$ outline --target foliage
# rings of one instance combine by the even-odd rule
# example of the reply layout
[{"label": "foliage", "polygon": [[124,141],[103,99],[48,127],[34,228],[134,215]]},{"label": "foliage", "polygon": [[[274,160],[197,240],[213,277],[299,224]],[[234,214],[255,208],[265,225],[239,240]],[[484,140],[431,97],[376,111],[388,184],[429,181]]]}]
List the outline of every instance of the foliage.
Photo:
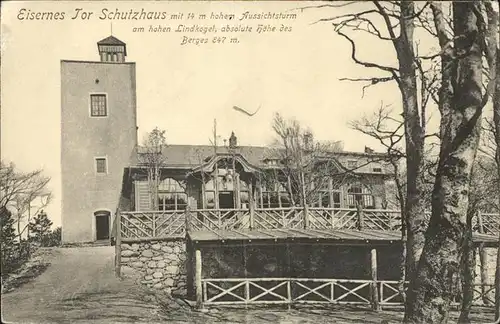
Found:
[{"label": "foliage", "polygon": [[24,237],[29,237],[29,227],[32,215],[36,215],[50,202],[52,197],[51,193],[47,188],[50,178],[43,175],[43,170],[37,170],[29,172],[24,172],[17,170],[14,164],[1,161],[0,167],[0,210],[2,221],[2,275],[8,274],[24,263],[29,257],[32,251],[32,247],[29,240],[24,239]]},{"label": "foliage", "polygon": [[57,227],[57,228],[51,231],[46,237],[44,241],[45,245],[42,246],[48,247],[59,246],[61,243],[62,235],[62,231],[61,227]]},{"label": "foliage", "polygon": [[16,236],[14,226],[15,221],[13,217],[11,212],[6,209],[5,207],[1,207],[0,214],[1,234],[0,238],[1,248],[1,263],[2,273],[9,270],[9,267],[13,252],[13,249]]},{"label": "foliage", "polygon": [[16,235],[14,225],[16,221],[13,217],[11,212],[4,207],[0,207],[0,214],[1,234],[0,238],[1,248],[1,272],[3,276],[13,271],[26,261],[29,255],[29,251],[27,250],[28,244],[24,241],[19,242]]},{"label": "foliage", "polygon": [[32,221],[29,225],[30,240],[35,243],[41,246],[48,246],[48,240],[51,234],[51,230],[52,222],[48,217],[46,213],[42,210]]}]

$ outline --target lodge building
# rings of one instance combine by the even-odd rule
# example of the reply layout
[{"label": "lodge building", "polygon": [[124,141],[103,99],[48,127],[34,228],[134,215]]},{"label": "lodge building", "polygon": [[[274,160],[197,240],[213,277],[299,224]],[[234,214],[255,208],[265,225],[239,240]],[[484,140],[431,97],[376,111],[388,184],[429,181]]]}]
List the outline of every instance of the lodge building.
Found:
[{"label": "lodge building", "polygon": [[[159,210],[185,210],[189,205],[191,209],[249,209],[250,195],[254,195],[254,208],[287,208],[299,205],[295,184],[291,184],[285,173],[280,170],[284,167],[275,149],[263,147],[247,146],[237,146],[236,137],[233,132],[234,147],[216,147],[205,145],[168,145],[163,148],[164,163],[161,167],[161,178],[158,185],[158,201],[155,208]],[[308,188],[310,207],[355,208],[360,204],[366,209],[382,209],[395,204],[391,169],[385,161],[383,154],[369,153],[336,152],[329,156],[331,168],[329,174],[325,174],[320,188],[314,189]],[[140,163],[125,169],[122,197],[127,203],[127,210],[151,210],[153,203],[150,195],[151,189],[147,177],[147,166]],[[142,153],[138,152],[138,162]],[[311,180],[311,187],[316,183]]]},{"label": "lodge building", "polygon": [[[156,289],[180,290],[196,299],[198,306],[232,304],[324,302],[338,304],[367,304],[377,308],[381,305],[400,304],[404,288],[399,267],[402,246],[401,217],[395,197],[394,171],[384,155],[365,148],[365,152],[348,152],[338,149],[313,154],[307,146],[302,152],[314,157],[307,162],[310,172],[301,171],[302,164],[290,164],[290,157],[277,147],[241,146],[234,131],[228,138],[228,145],[164,145],[153,153],[161,162],[154,165],[147,163],[148,149],[137,144],[136,63],[126,62],[127,45],[113,35],[97,42],[99,61],[61,60],[61,159],[62,181],[62,242],[67,243],[102,241],[112,242],[116,250],[115,266],[117,275],[133,274],[140,283]],[[497,234],[498,215],[484,215],[479,232],[473,234],[473,241],[488,247],[498,247]]]},{"label": "lodge building", "polygon": [[[116,210],[123,185],[130,210],[149,210],[153,207],[162,210],[182,210],[189,206],[194,209],[213,209],[248,208],[248,193],[250,185],[255,191],[255,206],[262,208],[285,208],[291,206],[292,200],[286,182],[264,183],[265,173],[278,171],[281,162],[271,148],[233,145],[214,148],[207,145],[169,145],[164,148],[165,164],[161,166],[162,180],[159,186],[158,203],[153,205],[145,175],[144,166],[140,166],[140,151],[137,139],[136,68],[134,62],[126,62],[127,52],[126,44],[112,35],[97,43],[99,61],[61,60],[61,158],[62,180],[62,217],[63,243],[86,242],[107,239],[111,230],[112,218]],[[358,201],[363,203],[364,207],[373,209],[386,207],[395,201],[387,192],[390,186],[390,169],[384,164],[382,155],[370,153],[338,152],[333,157],[332,173],[350,173],[341,184],[324,181],[322,190],[315,190],[315,197],[310,197],[311,207],[354,208]],[[128,169],[125,180],[122,176],[124,168]],[[235,134],[232,140],[237,141]]]}]

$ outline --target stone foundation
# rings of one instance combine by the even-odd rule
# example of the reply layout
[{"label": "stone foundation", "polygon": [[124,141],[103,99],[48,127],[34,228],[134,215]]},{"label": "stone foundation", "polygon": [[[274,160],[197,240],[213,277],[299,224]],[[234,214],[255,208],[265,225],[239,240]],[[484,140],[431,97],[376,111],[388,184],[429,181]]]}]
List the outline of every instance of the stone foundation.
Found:
[{"label": "stone foundation", "polygon": [[174,241],[152,241],[136,243],[121,243],[121,270],[122,276],[135,279],[139,283],[149,288],[158,289],[173,295],[186,296],[186,283],[187,279],[186,270],[186,245],[184,240],[176,240]]}]

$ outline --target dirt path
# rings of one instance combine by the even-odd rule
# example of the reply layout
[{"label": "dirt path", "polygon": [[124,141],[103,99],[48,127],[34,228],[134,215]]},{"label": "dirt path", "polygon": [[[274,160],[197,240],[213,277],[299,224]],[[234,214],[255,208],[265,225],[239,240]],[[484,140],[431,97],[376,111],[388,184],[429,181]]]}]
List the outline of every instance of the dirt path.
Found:
[{"label": "dirt path", "polygon": [[13,291],[2,296],[2,322],[19,323],[103,323],[156,322],[160,320],[158,307],[142,300],[143,291],[131,282],[120,281],[114,276],[113,267],[114,247],[80,247],[76,248],[62,248],[54,249],[47,258],[50,265],[45,272],[38,277]]}]

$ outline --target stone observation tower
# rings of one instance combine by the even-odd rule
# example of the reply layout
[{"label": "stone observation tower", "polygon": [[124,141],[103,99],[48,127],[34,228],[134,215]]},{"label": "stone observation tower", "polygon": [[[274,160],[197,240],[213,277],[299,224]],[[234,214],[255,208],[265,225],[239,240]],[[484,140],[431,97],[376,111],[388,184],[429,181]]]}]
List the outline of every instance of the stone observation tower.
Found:
[{"label": "stone observation tower", "polygon": [[117,207],[124,167],[133,163],[133,153],[137,144],[136,101],[136,72],[135,63],[126,62],[127,51],[125,43],[113,36],[109,36],[97,43],[99,61],[61,60],[61,161],[62,183],[62,239],[64,243],[87,242],[109,238],[114,213]]}]

